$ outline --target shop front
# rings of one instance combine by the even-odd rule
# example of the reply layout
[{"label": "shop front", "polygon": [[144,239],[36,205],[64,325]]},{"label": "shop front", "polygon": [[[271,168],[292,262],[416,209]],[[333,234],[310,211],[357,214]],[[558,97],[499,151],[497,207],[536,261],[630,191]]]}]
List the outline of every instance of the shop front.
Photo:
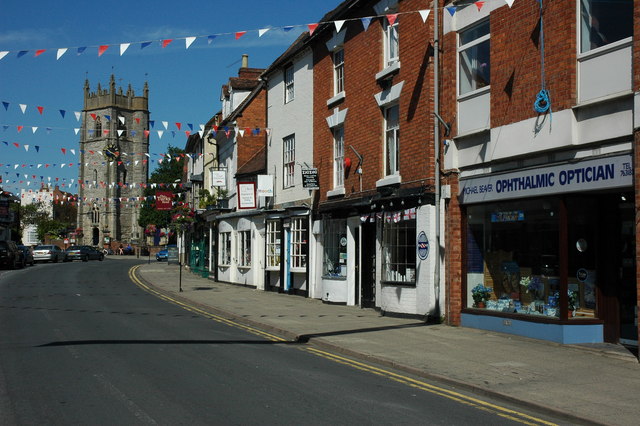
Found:
[{"label": "shop front", "polygon": [[464,207],[466,227],[463,249],[466,270],[461,325],[515,334],[562,343],[590,343],[607,342],[637,345],[637,295],[635,283],[635,214],[632,159],[630,155],[624,154],[461,180],[460,200]]}]

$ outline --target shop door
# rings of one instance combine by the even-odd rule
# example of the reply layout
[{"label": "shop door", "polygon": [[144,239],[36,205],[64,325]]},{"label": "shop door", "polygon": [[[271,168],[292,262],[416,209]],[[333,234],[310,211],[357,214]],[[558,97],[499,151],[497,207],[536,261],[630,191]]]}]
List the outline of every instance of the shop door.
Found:
[{"label": "shop door", "polygon": [[375,223],[365,222],[361,227],[361,240],[360,251],[361,259],[360,278],[362,295],[361,300],[361,307],[375,307],[375,286],[376,282],[375,278],[376,262],[376,228]]},{"label": "shop door", "polygon": [[617,233],[619,250],[616,263],[618,280],[616,293],[618,305],[619,333],[619,343],[636,346],[638,342],[637,313],[637,292],[635,275],[636,267],[635,255],[636,251],[635,238],[635,212],[633,192],[619,196],[617,212],[619,216]]}]

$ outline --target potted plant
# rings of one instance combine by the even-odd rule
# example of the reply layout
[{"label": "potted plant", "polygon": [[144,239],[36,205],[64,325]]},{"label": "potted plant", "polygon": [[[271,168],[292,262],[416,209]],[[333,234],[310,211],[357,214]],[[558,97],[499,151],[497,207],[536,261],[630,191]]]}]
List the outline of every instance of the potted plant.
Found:
[{"label": "potted plant", "polygon": [[481,308],[485,308],[485,302],[491,298],[492,288],[486,287],[482,284],[478,284],[471,291],[474,302],[475,307]]}]

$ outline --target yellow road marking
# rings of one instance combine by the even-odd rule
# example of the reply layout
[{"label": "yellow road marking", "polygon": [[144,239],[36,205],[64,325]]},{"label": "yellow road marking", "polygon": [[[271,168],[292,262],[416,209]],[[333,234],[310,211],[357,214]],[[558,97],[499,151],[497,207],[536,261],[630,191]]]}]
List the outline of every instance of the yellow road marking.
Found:
[{"label": "yellow road marking", "polygon": [[[556,424],[513,410],[509,409],[469,396],[386,370],[318,349],[310,347],[306,347],[302,349],[317,356],[363,371],[371,373],[445,398],[486,411],[516,422],[528,425],[542,425],[555,426]],[[142,265],[136,265],[129,270],[129,277],[140,288],[164,300],[179,306],[188,311],[227,325],[244,330],[274,342],[286,342],[285,339],[260,330],[225,318],[187,304],[159,292],[143,283],[136,275],[136,271]]]},{"label": "yellow road marking", "polygon": [[179,306],[184,309],[191,312],[230,326],[242,329],[251,333],[275,342],[286,342],[286,340],[282,338],[255,328],[242,324],[233,321],[190,305],[184,303],[159,292],[143,283],[136,275],[136,271],[142,265],[136,265],[129,270],[129,277],[137,286],[150,293],[164,300]]}]

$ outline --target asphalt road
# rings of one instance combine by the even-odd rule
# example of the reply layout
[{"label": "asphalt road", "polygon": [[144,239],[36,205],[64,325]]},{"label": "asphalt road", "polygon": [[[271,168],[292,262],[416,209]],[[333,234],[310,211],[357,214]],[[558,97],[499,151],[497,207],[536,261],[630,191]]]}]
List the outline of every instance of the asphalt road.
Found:
[{"label": "asphalt road", "polygon": [[442,396],[384,374],[373,373],[363,365],[347,363],[305,345],[271,341],[242,329],[207,319],[145,292],[129,280],[128,271],[138,261],[108,259],[103,262],[42,264],[15,271],[0,271],[0,425],[69,424],[163,424],[167,425],[232,424],[454,424],[493,425],[518,423],[522,418],[502,415],[485,407],[480,409],[468,400]]}]

